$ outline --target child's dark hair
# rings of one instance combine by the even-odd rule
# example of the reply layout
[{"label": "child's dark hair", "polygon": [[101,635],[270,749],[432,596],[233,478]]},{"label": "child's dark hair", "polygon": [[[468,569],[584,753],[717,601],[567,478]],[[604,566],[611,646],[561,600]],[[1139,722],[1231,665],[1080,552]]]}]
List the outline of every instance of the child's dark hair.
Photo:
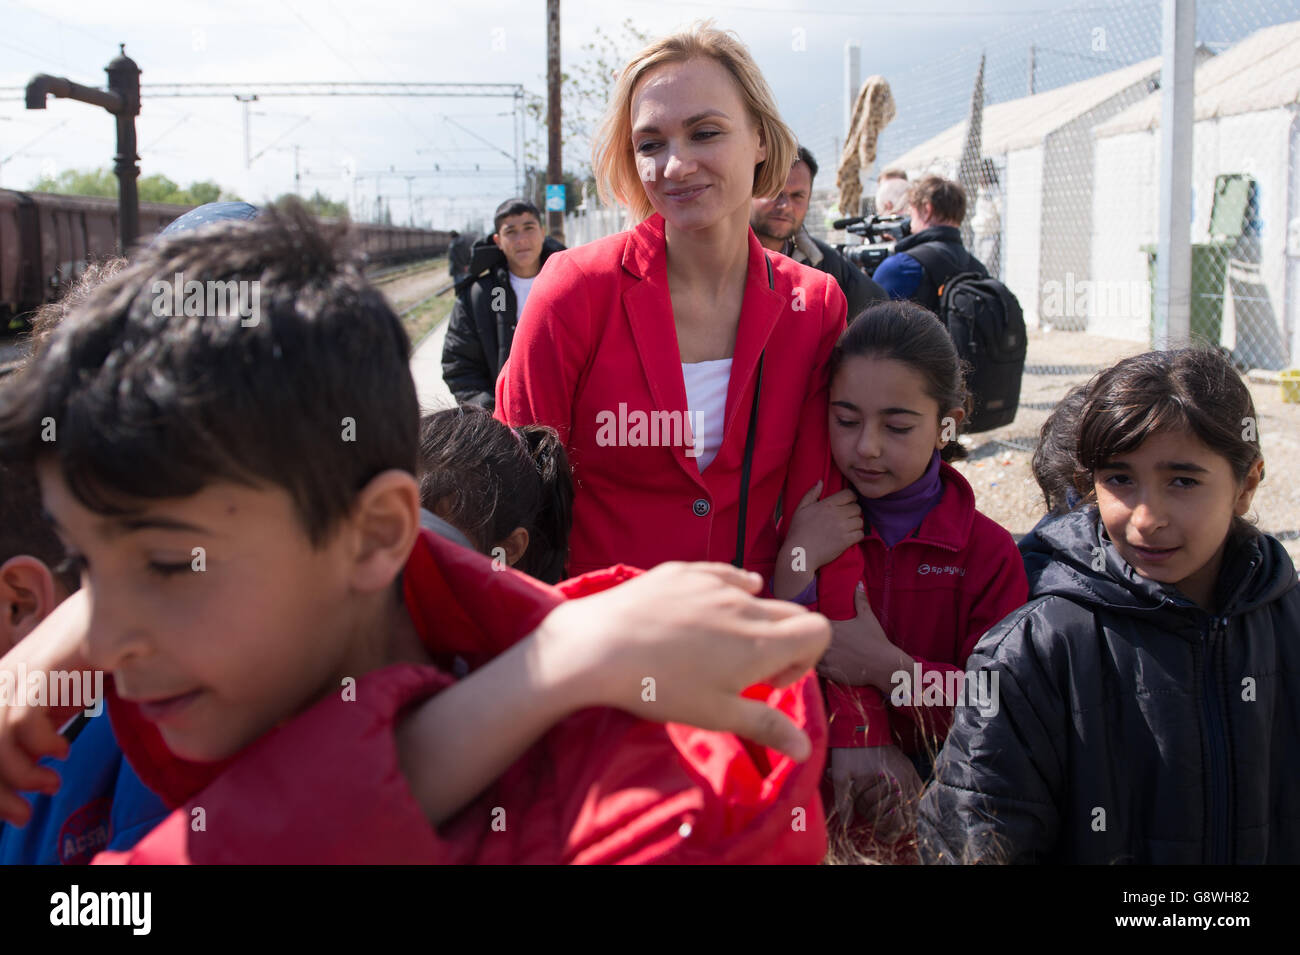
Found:
[{"label": "child's dark hair", "polygon": [[[1236,481],[1243,481],[1262,454],[1258,432],[1258,421],[1250,392],[1235,368],[1218,352],[1204,347],[1147,352],[1123,360],[1096,375],[1089,383],[1079,418],[1075,486],[1086,499],[1093,494],[1093,473],[1116,457],[1134,450],[1153,434],[1187,430],[1228,461]],[[1237,518],[1239,528],[1246,523]]]},{"label": "child's dark hair", "polygon": [[542,216],[538,208],[527,199],[516,197],[504,201],[497,208],[494,214],[494,232],[499,232],[503,221],[508,218],[523,214],[532,215],[538,222],[540,226],[542,222]]},{"label": "child's dark hair", "polygon": [[[251,221],[221,223],[164,239],[139,253],[139,260],[96,290],[59,325],[27,366],[0,386],[0,458],[33,461],[44,454],[56,458],[71,492],[93,512],[122,515],[132,500],[190,496],[216,480],[275,485],[288,491],[313,546],[322,545],[367,482],[386,469],[416,470],[419,410],[409,367],[409,341],[397,317],[347,252],[342,228],[318,224],[301,204],[291,200]],[[243,282],[245,309],[230,309],[231,293],[215,309],[199,294]],[[171,289],[177,275],[184,284],[184,305],[175,316]]]},{"label": "child's dark hair", "polygon": [[1076,442],[1079,417],[1087,395],[1087,386],[1079,385],[1071,389],[1052,411],[1041,428],[1039,442],[1033,454],[1031,468],[1035,479],[1044,497],[1048,511],[1056,516],[1070,511],[1070,497],[1075,494]]},{"label": "child's dark hair", "polygon": [[484,553],[520,526],[527,530],[530,542],[515,568],[551,584],[562,580],[567,559],[574,491],[567,455],[555,429],[535,424],[514,429],[494,419],[491,413],[474,406],[466,405],[426,415],[420,425],[420,504],[457,527]]},{"label": "child's dark hair", "polygon": [[27,555],[41,560],[70,593],[79,588],[79,576],[72,571],[66,559],[65,551],[42,507],[40,491],[33,466],[29,463],[0,464],[0,565],[16,556]]},{"label": "child's dark hair", "polygon": [[[867,357],[893,360],[907,365],[922,377],[926,394],[938,403],[941,415],[953,408],[963,408],[967,421],[973,409],[973,401],[965,383],[964,367],[948,332],[931,311],[911,302],[899,300],[873,304],[862,312],[841,336],[832,352],[829,364],[829,377],[832,381],[846,358]],[[941,459],[950,461],[966,457],[967,451],[955,440],[956,434],[941,450]]]},{"label": "child's dark hair", "polygon": [[30,320],[31,328],[30,339],[33,353],[39,350],[64,318],[84,304],[95,289],[121,272],[128,264],[128,259],[118,256],[111,256],[88,262],[78,277],[65,287],[57,300],[40,306],[32,314]]}]

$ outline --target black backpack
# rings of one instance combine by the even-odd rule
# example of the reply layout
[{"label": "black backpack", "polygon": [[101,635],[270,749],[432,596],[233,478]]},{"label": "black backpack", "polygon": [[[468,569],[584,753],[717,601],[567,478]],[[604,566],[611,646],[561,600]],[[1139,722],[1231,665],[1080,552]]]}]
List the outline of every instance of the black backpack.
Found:
[{"label": "black backpack", "polygon": [[959,355],[970,367],[967,384],[974,398],[974,411],[965,430],[972,433],[991,430],[1011,423],[1017,412],[1027,347],[1027,332],[1021,307],[1015,295],[1000,281],[988,276],[982,265],[962,249],[963,261],[945,243],[929,242],[906,249],[919,262],[937,291],[939,302],[938,316],[950,333]]}]

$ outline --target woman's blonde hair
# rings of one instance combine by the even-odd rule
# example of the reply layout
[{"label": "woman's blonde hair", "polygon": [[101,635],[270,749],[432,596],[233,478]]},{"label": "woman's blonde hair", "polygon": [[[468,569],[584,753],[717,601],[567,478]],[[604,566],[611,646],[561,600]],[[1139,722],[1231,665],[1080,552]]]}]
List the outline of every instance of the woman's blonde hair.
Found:
[{"label": "woman's blonde hair", "polygon": [[765,198],[778,196],[797,157],[797,139],[780,117],[772,92],[749,51],[734,32],[715,29],[711,20],[695,23],[689,30],[660,38],[632,57],[618,79],[606,114],[593,145],[593,168],[602,202],[618,202],[629,209],[638,222],[648,217],[654,210],[640,178],[632,148],[631,107],[634,89],[647,72],[661,64],[683,62],[705,56],[721,63],[736,80],[749,115],[760,130],[767,149],[766,159],[756,165],[752,195]]}]

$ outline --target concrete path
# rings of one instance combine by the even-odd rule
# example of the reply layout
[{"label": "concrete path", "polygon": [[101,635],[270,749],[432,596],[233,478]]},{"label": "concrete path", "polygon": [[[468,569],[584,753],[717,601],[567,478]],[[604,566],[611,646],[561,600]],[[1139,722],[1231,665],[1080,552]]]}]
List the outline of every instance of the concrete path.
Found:
[{"label": "concrete path", "polygon": [[455,406],[455,400],[443,381],[441,360],[444,341],[449,321],[445,319],[428,333],[415,350],[410,365],[422,412],[432,411]]}]

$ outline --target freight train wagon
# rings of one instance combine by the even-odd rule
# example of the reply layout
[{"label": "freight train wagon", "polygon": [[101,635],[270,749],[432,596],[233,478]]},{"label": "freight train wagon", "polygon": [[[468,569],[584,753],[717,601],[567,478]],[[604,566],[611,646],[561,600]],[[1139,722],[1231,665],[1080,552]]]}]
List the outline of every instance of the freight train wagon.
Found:
[{"label": "freight train wagon", "polygon": [[[11,319],[57,297],[62,287],[81,274],[87,261],[114,255],[118,233],[118,205],[115,199],[47,194],[0,190],[0,318]],[[369,264],[387,264],[445,254],[450,243],[449,232],[385,225],[357,224],[357,241]],[[141,202],[139,206],[140,237],[146,241],[192,206]]]}]

